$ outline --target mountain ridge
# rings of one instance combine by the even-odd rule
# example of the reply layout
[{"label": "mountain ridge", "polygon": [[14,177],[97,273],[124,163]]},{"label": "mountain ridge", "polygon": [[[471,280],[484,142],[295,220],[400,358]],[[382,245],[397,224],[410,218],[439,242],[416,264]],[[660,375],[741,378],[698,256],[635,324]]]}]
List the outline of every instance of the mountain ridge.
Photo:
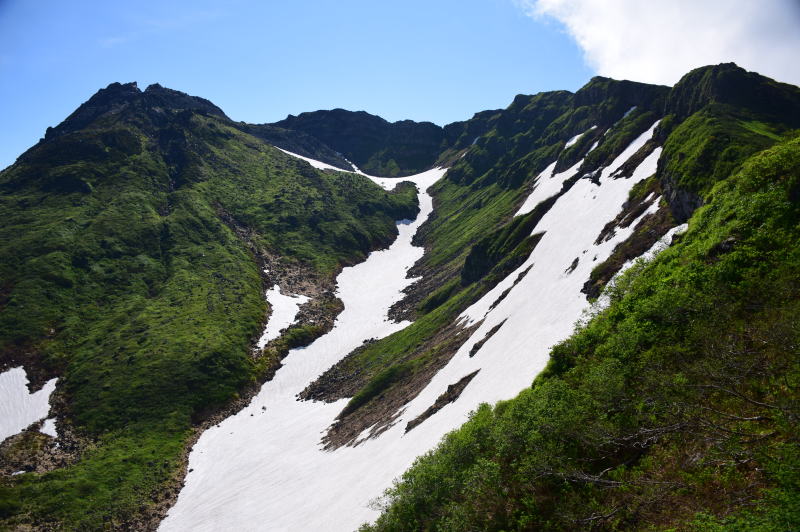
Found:
[{"label": "mountain ridge", "polygon": [[[0,517],[12,526],[92,527],[104,521],[120,527],[154,528],[176,496],[186,468],[186,447],[194,432],[217,413],[236,411],[275,372],[288,352],[328,332],[340,310],[334,294],[334,274],[393,241],[396,219],[413,218],[419,207],[413,187],[401,184],[391,194],[354,172],[320,171],[270,145],[347,170],[351,161],[368,173],[399,176],[447,164],[448,172],[429,189],[435,210],[413,238],[426,252],[409,273],[419,278],[389,315],[414,322],[388,337],[367,341],[321,375],[302,395],[323,401],[351,398],[325,435],[332,448],[352,443],[370,428],[377,438],[463,347],[474,361],[504,335],[505,320],[477,339],[458,319],[464,310],[513,280],[494,304],[499,305],[525,277],[538,275],[535,265],[516,275],[543,240],[536,228],[559,201],[581,187],[610,187],[637,176],[626,200],[592,241],[617,243],[580,283],[591,298],[611,293],[611,309],[555,348],[548,368],[521,397],[485,410],[419,463],[392,492],[377,527],[402,530],[458,523],[489,530],[588,520],[572,502],[595,491],[550,491],[550,484],[534,486],[537,494],[561,502],[565,517],[531,503],[502,449],[502,434],[486,429],[490,419],[513,432],[505,411],[524,417],[569,387],[586,394],[593,383],[635,378],[604,352],[624,345],[623,331],[643,348],[621,348],[635,368],[647,367],[641,353],[660,345],[708,355],[696,342],[709,328],[686,332],[664,313],[653,323],[645,303],[655,301],[674,312],[710,307],[706,299],[670,301],[660,283],[691,287],[698,270],[736,281],[739,296],[754,302],[756,288],[770,295],[769,304],[793,317],[792,248],[797,193],[794,137],[800,125],[800,89],[724,64],[693,70],[673,88],[595,77],[580,90],[518,95],[506,109],[484,111],[444,127],[409,121],[391,123],[364,112],[318,111],[263,125],[233,122],[212,102],[153,84],[142,92],[135,83],[114,83],[99,91],[0,174],[0,212],[6,221],[0,292],[0,363],[39,367],[42,376],[61,376],[55,397],[60,423],[80,436],[74,456],[53,469],[39,469],[32,449],[52,449],[51,440],[31,430],[0,445],[2,471],[31,467],[37,475],[5,476],[0,484]],[[311,297],[296,322],[262,352],[251,346],[268,312],[261,293],[272,286]],[[516,492],[507,496],[509,508],[480,509],[479,500],[498,486],[491,469],[464,469],[447,454],[462,441],[476,446],[475,463],[496,465]],[[644,517],[658,523],[637,483],[614,461],[615,473],[630,488],[638,513],[614,512],[614,500],[604,499],[592,508],[602,529]],[[482,381],[484,370],[452,384],[407,431],[411,439]],[[677,250],[613,283],[616,273],[686,220],[690,233],[674,238],[676,249],[689,251],[684,265]],[[574,455],[536,454],[524,445],[521,449],[574,485],[603,485],[597,471],[556,469]],[[734,306],[724,290],[714,302],[737,319],[792,330],[789,321]],[[432,463],[445,464],[429,478],[457,479],[420,505],[411,484]],[[775,289],[755,282],[758,252],[770,258]],[[464,497],[462,478],[484,474],[479,498]],[[567,394],[588,413],[604,412],[610,405]],[[523,205],[556,177],[558,186],[526,212]],[[720,291],[724,283],[698,276],[700,294]],[[642,323],[665,333],[664,341],[629,328]],[[561,276],[585,271],[586,257],[578,255]],[[695,508],[721,518],[733,513],[709,503]],[[670,452],[655,442],[635,460]],[[571,420],[564,417],[555,437],[545,441],[557,447]],[[674,330],[694,339],[692,345],[667,341]],[[791,415],[780,430],[781,438],[792,438]],[[748,207],[744,191],[751,191],[763,208]],[[766,475],[757,481],[765,489],[779,485]],[[776,229],[773,235],[763,234],[754,220]],[[653,384],[666,404],[677,399]],[[632,400],[611,386],[607,396]],[[725,327],[696,313],[708,327]],[[673,361],[666,355],[657,361],[666,368]],[[775,340],[776,353],[791,348]],[[576,426],[596,427],[582,418]]]}]

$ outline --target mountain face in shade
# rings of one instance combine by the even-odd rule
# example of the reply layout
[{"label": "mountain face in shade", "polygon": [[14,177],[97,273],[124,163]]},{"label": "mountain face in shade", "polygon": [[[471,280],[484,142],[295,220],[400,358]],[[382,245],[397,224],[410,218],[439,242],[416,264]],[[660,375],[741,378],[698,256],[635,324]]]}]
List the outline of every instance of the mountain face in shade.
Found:
[{"label": "mountain face in shade", "polygon": [[271,125],[287,129],[304,132],[318,139],[340,153],[366,173],[391,177],[415,174],[430,168],[447,145],[444,129],[429,122],[418,123],[408,120],[390,123],[380,117],[361,111],[357,112],[335,109],[330,111],[317,111],[288,117]]},{"label": "mountain face in shade", "polygon": [[[270,124],[235,123],[210,101],[160,86],[113,83],[89,99],[0,175],[0,374],[30,379],[30,392],[55,385],[46,417],[0,442],[0,526],[12,529],[290,529],[376,530],[685,529],[796,529],[797,467],[800,294],[796,283],[800,260],[800,90],[728,64],[693,69],[672,88],[595,76],[582,89],[515,96],[507,108],[477,112],[471,119],[446,125],[382,119],[362,111],[313,111]],[[0,387],[0,401],[13,401],[10,387]]]}]

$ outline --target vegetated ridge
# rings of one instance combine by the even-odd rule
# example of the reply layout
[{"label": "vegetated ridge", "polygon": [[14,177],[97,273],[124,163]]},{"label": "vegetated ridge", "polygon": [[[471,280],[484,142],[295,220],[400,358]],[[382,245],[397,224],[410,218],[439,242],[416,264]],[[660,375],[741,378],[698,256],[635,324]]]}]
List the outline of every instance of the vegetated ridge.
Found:
[{"label": "vegetated ridge", "polygon": [[[112,85],[102,90],[0,175],[3,248],[0,263],[0,364],[24,364],[39,380],[59,374],[58,415],[65,432],[75,434],[74,456],[53,471],[2,478],[0,516],[8,526],[83,528],[154,526],[180,483],[186,446],[200,426],[275,371],[282,353],[325,332],[306,321],[259,354],[250,349],[266,313],[262,289],[301,270],[316,288],[318,316],[337,313],[330,282],[339,268],[392,241],[395,219],[413,217],[416,207],[412,186],[387,193],[355,173],[319,172],[268,144],[345,169],[351,163],[372,174],[408,175],[441,163],[451,168],[432,188],[435,212],[416,236],[427,252],[410,274],[422,276],[393,314],[414,319],[412,326],[356,350],[303,392],[306,399],[352,398],[326,436],[328,446],[347,445],[367,427],[384,425],[443,367],[468,336],[453,320],[525,261],[539,240],[534,228],[556,199],[514,217],[548,164],[556,173],[575,168],[557,196],[582,179],[591,179],[658,121],[652,138],[617,173],[622,180],[661,146],[656,174],[633,188],[623,211],[597,238],[604,238],[637,219],[632,236],[594,269],[583,290],[595,299],[626,262],[636,258],[676,225],[688,221],[689,231],[650,264],[634,266],[605,292],[611,303],[556,348],[547,370],[514,400],[480,408],[466,425],[417,462],[384,498],[384,513],[371,530],[742,528],[783,529],[797,527],[797,316],[800,90],[727,64],[693,70],[673,88],[596,77],[576,93],[561,91],[516,97],[508,109],[480,112],[471,119],[443,127],[406,121],[393,124],[362,112],[316,111],[264,126],[232,122],[211,102],[157,86]],[[37,453],[45,436],[27,436],[0,445],[0,460],[23,462]],[[470,385],[462,378],[408,429],[407,438]]]}]

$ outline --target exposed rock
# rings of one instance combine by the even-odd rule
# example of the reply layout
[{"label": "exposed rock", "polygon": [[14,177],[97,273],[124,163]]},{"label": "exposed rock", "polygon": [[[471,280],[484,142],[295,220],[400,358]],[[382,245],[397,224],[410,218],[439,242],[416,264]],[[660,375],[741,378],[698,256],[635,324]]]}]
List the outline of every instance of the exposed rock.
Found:
[{"label": "exposed rock", "polygon": [[500,328],[504,325],[507,319],[505,319],[488,331],[482,339],[478,341],[471,347],[469,352],[469,356],[472,357],[479,352],[482,347],[492,336],[498,332]]},{"label": "exposed rock", "polygon": [[445,392],[438,397],[432,406],[427,409],[421,414],[406,425],[405,432],[407,433],[440,410],[448,404],[456,401],[469,383],[477,374],[481,370],[477,370],[461,378],[458,382],[448,386]]}]

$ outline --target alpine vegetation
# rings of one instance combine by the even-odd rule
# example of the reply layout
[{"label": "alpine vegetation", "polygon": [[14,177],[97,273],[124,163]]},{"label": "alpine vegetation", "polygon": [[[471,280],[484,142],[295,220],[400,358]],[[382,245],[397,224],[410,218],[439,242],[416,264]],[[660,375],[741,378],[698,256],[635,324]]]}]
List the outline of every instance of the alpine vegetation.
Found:
[{"label": "alpine vegetation", "polygon": [[97,93],[0,174],[0,430],[0,523],[9,529],[266,530],[699,530],[800,528],[799,390],[800,362],[800,90],[727,63],[692,70],[672,87],[595,77],[580,90],[516,96],[509,106],[441,127],[337,109],[300,114],[272,124],[237,123],[207,100],[155,85],[113,84]]}]

